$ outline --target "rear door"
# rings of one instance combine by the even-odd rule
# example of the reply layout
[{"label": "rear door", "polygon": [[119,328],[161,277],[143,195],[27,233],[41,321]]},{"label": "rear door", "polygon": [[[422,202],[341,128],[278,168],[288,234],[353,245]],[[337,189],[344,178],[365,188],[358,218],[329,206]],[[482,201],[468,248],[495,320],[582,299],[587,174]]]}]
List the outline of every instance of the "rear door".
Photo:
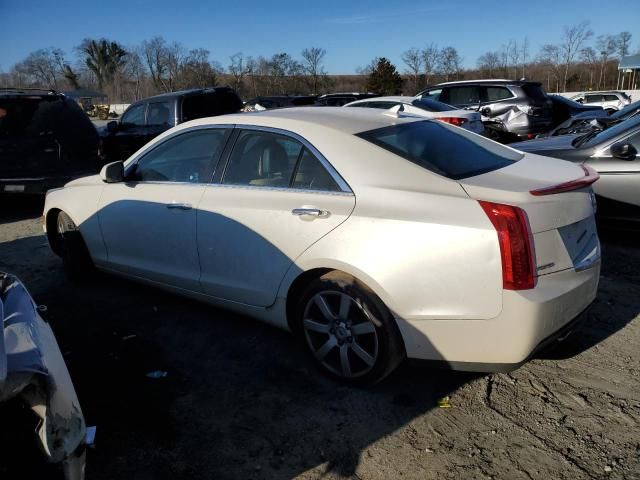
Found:
[{"label": "rear door", "polygon": [[201,267],[201,282],[204,292],[212,296],[251,305],[268,306],[274,302],[281,280],[295,259],[315,242],[346,220],[355,206],[355,197],[346,184],[316,149],[298,136],[282,130],[244,128],[239,131],[225,168],[218,183],[207,186],[198,211],[198,231],[197,238]]}]

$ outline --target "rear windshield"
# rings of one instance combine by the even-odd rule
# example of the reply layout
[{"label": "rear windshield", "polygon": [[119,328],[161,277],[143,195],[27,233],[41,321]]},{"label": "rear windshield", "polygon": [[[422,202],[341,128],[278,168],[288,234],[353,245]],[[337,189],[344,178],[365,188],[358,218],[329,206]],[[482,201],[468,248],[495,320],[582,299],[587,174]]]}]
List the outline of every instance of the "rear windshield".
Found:
[{"label": "rear windshield", "polygon": [[547,97],[541,85],[537,84],[525,84],[521,86],[523,90],[528,97],[536,100],[540,100],[544,101]]},{"label": "rear windshield", "polygon": [[427,98],[421,98],[423,99],[414,100],[411,104],[426,111],[439,112],[454,110],[456,108],[444,103],[440,102]]},{"label": "rear windshield", "polygon": [[406,159],[428,170],[451,179],[457,180],[482,174],[508,166],[521,159],[523,154],[474,134],[466,132],[458,127],[447,127],[436,121],[426,120],[389,126],[360,133],[357,136]]},{"label": "rear windshield", "polygon": [[231,91],[220,91],[201,95],[192,95],[184,98],[182,108],[182,121],[186,121],[201,118],[238,112],[243,106],[242,102],[235,92]]}]

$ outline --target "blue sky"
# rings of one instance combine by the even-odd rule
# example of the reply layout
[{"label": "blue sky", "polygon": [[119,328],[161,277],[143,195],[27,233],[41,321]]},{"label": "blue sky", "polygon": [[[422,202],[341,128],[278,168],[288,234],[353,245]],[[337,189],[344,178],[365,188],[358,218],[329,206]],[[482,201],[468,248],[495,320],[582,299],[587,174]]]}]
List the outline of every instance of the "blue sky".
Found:
[{"label": "blue sky", "polygon": [[304,47],[318,46],[327,49],[325,66],[331,74],[352,73],[378,56],[387,56],[402,70],[401,53],[412,46],[422,47],[431,42],[457,47],[465,66],[474,66],[479,55],[513,39],[520,41],[526,36],[534,53],[543,43],[558,42],[564,26],[587,20],[596,34],[615,33],[626,30],[632,33],[632,50],[640,49],[640,4],[635,0],[543,0],[514,2],[488,0],[390,1],[372,0],[367,1],[325,0],[321,2],[248,0],[216,2],[189,0],[93,0],[56,2],[35,0],[0,0],[0,71],[5,71],[35,49],[53,46],[61,48],[71,57],[75,46],[84,38],[110,38],[128,46],[160,34],[170,41],[179,41],[188,48],[202,47],[211,51],[211,58],[227,67],[229,56],[237,52],[255,56],[287,52],[298,58]]}]

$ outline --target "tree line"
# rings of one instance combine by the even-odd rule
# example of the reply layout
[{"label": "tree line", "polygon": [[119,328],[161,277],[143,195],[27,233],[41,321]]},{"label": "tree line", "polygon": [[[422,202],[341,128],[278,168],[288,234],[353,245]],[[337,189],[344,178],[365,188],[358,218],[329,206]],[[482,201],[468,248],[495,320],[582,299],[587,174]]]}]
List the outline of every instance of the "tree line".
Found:
[{"label": "tree line", "polygon": [[319,47],[304,48],[297,57],[285,52],[276,53],[268,57],[245,56],[241,51],[231,56],[224,64],[211,59],[211,52],[203,48],[188,49],[179,42],[170,42],[159,36],[128,47],[109,39],[84,39],[73,51],[70,58],[60,49],[52,47],[35,51],[0,75],[0,87],[35,87],[59,90],[86,88],[104,92],[112,103],[133,101],[156,94],[175,90],[224,84],[232,86],[245,98],[263,95],[306,94],[333,91],[371,91],[382,94],[413,94],[429,84],[454,80],[501,77],[514,79],[522,77],[542,82],[549,92],[616,88],[618,81],[617,62],[620,57],[629,54],[632,35],[628,32],[595,36],[586,21],[575,25],[565,27],[558,43],[543,44],[534,55],[527,37],[520,41],[512,40],[478,57],[475,69],[463,68],[463,59],[455,47],[431,43],[422,48],[412,47],[402,53],[403,75],[387,58],[375,58],[368,65],[358,68],[358,75],[328,75],[325,66],[326,50]]}]

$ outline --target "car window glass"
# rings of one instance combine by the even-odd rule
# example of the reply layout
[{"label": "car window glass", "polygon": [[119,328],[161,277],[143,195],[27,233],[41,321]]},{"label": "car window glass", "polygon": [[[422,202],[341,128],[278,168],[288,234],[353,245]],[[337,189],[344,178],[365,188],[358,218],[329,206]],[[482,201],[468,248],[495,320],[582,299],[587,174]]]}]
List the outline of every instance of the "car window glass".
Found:
[{"label": "car window glass", "polygon": [[510,165],[523,157],[522,153],[503,146],[479,136],[454,127],[447,127],[438,122],[426,121],[399,124],[359,133],[358,136],[384,149],[437,174],[456,180],[486,173]]},{"label": "car window glass", "polygon": [[137,181],[149,181],[205,183],[210,181],[215,164],[224,147],[227,130],[223,129],[206,129],[182,134],[171,138],[162,143],[145,155],[137,163],[132,177]]},{"label": "car window glass", "polygon": [[174,116],[171,107],[172,103],[168,101],[164,102],[154,102],[149,104],[147,115],[147,125],[172,126],[175,122]]},{"label": "car window glass", "polygon": [[456,108],[441,102],[428,98],[423,98],[412,101],[412,105],[426,111],[438,112],[454,110]]},{"label": "car window glass", "polygon": [[121,123],[125,125],[132,125],[141,126],[145,125],[145,112],[146,104],[141,104],[136,106],[132,107],[125,112],[122,118]]},{"label": "car window glass", "polygon": [[585,98],[585,103],[594,103],[601,102],[602,100],[602,95],[586,95]]},{"label": "car window glass", "polygon": [[402,105],[402,104],[398,102],[394,102],[375,101],[368,103],[368,107],[372,108],[381,109],[389,109],[398,105]]},{"label": "car window glass", "polygon": [[448,99],[446,103],[454,105],[462,105],[467,104],[478,103],[480,99],[479,94],[479,88],[472,86],[462,86],[458,87],[452,87],[449,89],[449,95]]},{"label": "car window glass", "polygon": [[289,137],[269,132],[265,132],[245,130],[239,136],[234,146],[222,183],[226,184],[274,187],[289,187],[293,170],[303,147],[301,143]]},{"label": "car window glass", "polygon": [[297,168],[292,188],[326,191],[338,191],[340,190],[338,185],[318,159],[305,148]]},{"label": "car window glass", "polygon": [[440,96],[442,92],[442,89],[435,89],[423,93],[420,98],[427,99],[436,100],[440,100]]},{"label": "car window glass", "polygon": [[513,96],[511,91],[504,87],[494,87],[490,86],[486,88],[487,102],[492,102],[510,98],[514,97]]},{"label": "car window glass", "polygon": [[370,102],[364,102],[360,103],[353,104],[347,105],[344,106],[348,107],[356,107],[367,108],[371,108],[372,106]]},{"label": "car window glass", "polygon": [[[242,102],[236,93],[230,90],[217,90],[212,93],[186,96],[182,103],[182,121],[186,121],[201,118],[237,112],[243,107]],[[260,102],[261,105],[268,107]]]},{"label": "car window glass", "polygon": [[615,95],[604,95],[604,100],[607,101],[617,101],[619,100],[617,96]]}]

